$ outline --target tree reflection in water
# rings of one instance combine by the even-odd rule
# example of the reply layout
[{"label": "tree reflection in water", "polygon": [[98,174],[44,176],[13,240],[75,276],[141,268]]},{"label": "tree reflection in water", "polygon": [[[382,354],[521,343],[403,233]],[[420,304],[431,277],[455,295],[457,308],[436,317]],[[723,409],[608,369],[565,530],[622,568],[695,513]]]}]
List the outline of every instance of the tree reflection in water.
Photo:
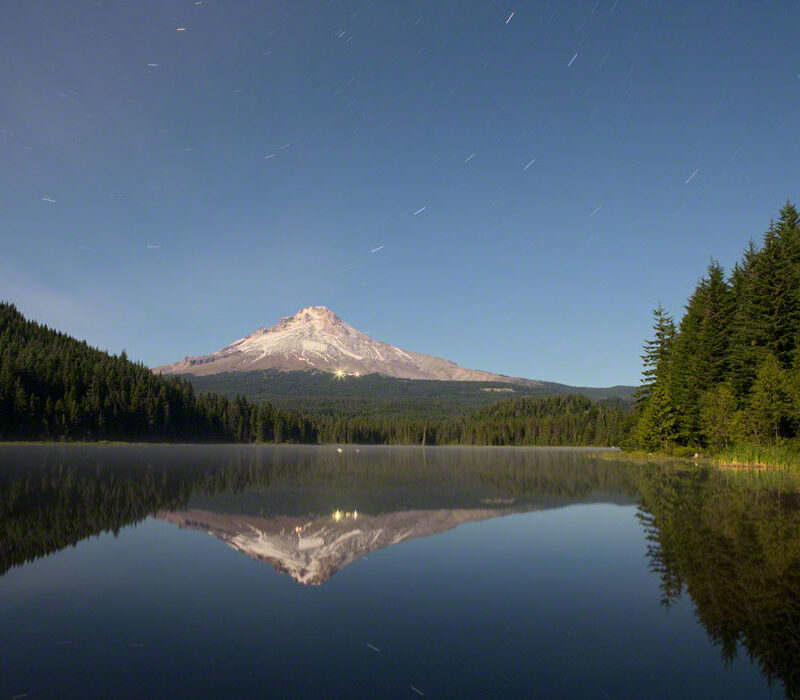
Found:
[{"label": "tree reflection in water", "polygon": [[685,591],[692,597],[697,616],[711,639],[721,647],[724,660],[731,664],[741,647],[757,662],[768,681],[781,680],[788,698],[800,698],[800,494],[797,479],[787,473],[727,472],[713,469],[648,467],[637,470],[636,484],[640,494],[639,518],[645,527],[651,569],[661,577],[662,603],[669,608]]}]

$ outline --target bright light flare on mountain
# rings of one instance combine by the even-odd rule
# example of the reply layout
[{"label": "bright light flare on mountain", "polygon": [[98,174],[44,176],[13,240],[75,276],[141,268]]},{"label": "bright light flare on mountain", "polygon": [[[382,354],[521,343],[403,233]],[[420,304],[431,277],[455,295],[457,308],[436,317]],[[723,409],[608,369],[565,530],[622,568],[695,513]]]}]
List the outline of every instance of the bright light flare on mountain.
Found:
[{"label": "bright light flare on mountain", "polygon": [[343,379],[345,376],[345,371],[341,369],[337,369],[335,373],[336,378],[339,379]]}]

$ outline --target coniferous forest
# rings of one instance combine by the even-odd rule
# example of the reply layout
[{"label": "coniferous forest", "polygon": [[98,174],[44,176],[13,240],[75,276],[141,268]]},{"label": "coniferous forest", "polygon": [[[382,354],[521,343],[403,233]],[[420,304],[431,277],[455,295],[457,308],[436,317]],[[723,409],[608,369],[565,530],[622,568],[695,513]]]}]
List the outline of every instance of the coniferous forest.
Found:
[{"label": "coniferous forest", "polygon": [[638,418],[631,442],[649,449],[664,449],[674,445],[697,446],[719,451],[744,443],[767,445],[792,444],[800,429],[800,214],[789,202],[781,210],[777,221],[771,223],[760,246],[751,242],[729,275],[713,260],[686,304],[684,315],[677,324],[660,305],[654,310],[653,338],[645,344],[643,383],[638,395]]},{"label": "coniferous forest", "polygon": [[286,441],[301,442],[314,440],[310,424],[301,415],[275,409],[267,403],[257,405],[240,398],[230,399],[212,394],[196,394],[190,384],[182,380],[154,375],[145,365],[129,361],[124,353],[114,356],[90,347],[85,343],[26,319],[10,304],[0,304],[0,439],[39,440],[214,441]]},{"label": "coniferous forest", "polygon": [[379,415],[350,406],[346,415],[310,414],[236,396],[196,392],[187,380],[153,374],[146,366],[92,348],[85,343],[24,318],[11,304],[0,304],[0,440],[110,440],[200,442],[257,442],[518,445],[613,445],[659,451],[680,446],[719,451],[741,445],[798,446],[800,435],[800,214],[789,202],[768,229],[760,246],[751,242],[729,275],[713,260],[689,299],[679,323],[659,305],[654,312],[653,337],[644,344],[642,384],[633,406],[620,399],[591,400],[582,394],[504,399],[464,415],[447,417],[419,412]]}]

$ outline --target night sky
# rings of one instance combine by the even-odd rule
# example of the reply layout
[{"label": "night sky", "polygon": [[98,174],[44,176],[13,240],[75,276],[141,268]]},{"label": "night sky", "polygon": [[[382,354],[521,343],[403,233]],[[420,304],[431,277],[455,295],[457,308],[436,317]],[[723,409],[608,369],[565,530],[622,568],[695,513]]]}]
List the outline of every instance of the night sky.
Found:
[{"label": "night sky", "polygon": [[591,2],[581,3],[416,2],[152,1],[107,2],[7,0],[0,23],[0,295],[30,317],[152,366],[215,350],[306,305],[326,305],[361,331],[406,349],[443,356],[465,366],[513,375],[595,386],[638,382],[641,345],[650,332],[650,310],[660,301],[677,316],[712,255],[729,269],[752,237],[758,241],[783,202],[800,198],[800,2]]}]

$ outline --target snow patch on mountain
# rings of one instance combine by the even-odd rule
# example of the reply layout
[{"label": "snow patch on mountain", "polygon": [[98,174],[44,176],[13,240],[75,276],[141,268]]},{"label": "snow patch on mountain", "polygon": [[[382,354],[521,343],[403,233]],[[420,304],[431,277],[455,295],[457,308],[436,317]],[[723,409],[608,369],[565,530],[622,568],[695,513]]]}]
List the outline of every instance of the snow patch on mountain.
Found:
[{"label": "snow patch on mountain", "polygon": [[187,356],[184,360],[155,368],[156,373],[206,375],[229,372],[275,369],[286,371],[302,369],[315,369],[347,375],[359,375],[373,373],[399,378],[474,381],[510,381],[508,377],[478,370],[466,369],[450,361],[429,355],[407,351],[376,340],[347,324],[331,310],[323,306],[308,306],[293,315],[281,318],[278,324],[268,328],[263,327],[216,352],[202,356]]}]

